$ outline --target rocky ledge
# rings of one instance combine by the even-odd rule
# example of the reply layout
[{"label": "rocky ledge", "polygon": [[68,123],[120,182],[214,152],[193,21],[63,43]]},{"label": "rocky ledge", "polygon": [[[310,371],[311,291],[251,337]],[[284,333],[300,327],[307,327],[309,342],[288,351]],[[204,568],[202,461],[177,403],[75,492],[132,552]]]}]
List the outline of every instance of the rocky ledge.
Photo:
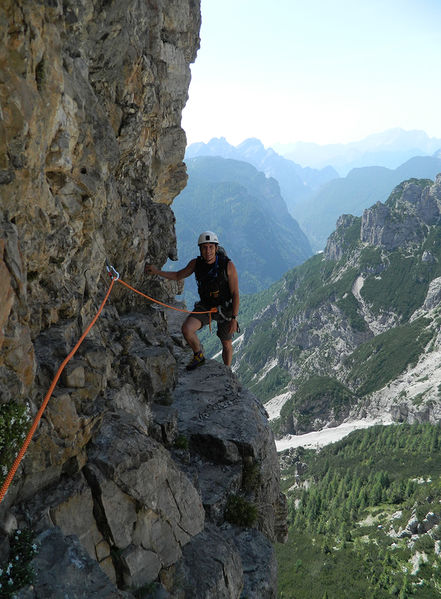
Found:
[{"label": "rocky ledge", "polygon": [[[22,599],[65,596],[82,597],[80,589],[87,589],[87,597],[132,597],[131,591],[149,586],[143,597],[196,598],[275,598],[277,570],[272,542],[286,539],[286,504],[279,488],[279,465],[273,436],[263,407],[226,366],[211,360],[191,373],[184,368],[190,354],[176,328],[180,317],[169,315],[168,331],[161,311],[152,310],[161,326],[152,326],[153,317],[140,313],[114,317],[114,343],[126,336],[120,355],[87,345],[67,376],[75,387],[59,389],[48,408],[47,422],[53,427],[51,444],[43,428],[26,462],[22,479],[14,488],[18,496],[26,499],[14,503],[2,519],[11,529],[31,527],[37,534],[38,554],[31,563],[37,575],[32,587],[21,590],[16,596]],[[108,377],[109,388],[119,379],[118,391],[96,406],[88,424],[80,424],[76,407],[91,393],[83,375],[77,375],[92,353]],[[149,405],[134,394],[123,373],[127,360],[137,369],[154,399]],[[175,372],[175,386],[165,393],[159,377],[152,381],[151,372],[162,366]],[[78,468],[78,456],[66,467],[57,468],[56,463],[65,464],[75,440],[82,449],[84,466]],[[41,467],[42,453],[53,465],[51,483],[48,479],[51,469]],[[123,348],[130,338],[130,355],[125,357]],[[95,429],[94,434],[80,436],[80,431]]]}]

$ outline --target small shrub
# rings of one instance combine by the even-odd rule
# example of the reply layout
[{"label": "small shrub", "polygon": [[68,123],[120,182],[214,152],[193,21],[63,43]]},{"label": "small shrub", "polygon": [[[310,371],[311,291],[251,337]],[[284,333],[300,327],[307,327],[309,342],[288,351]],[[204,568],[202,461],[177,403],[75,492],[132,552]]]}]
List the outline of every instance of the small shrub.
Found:
[{"label": "small shrub", "polygon": [[246,493],[249,493],[256,490],[256,488],[260,485],[261,481],[260,465],[253,461],[248,462],[244,461],[243,469],[243,473],[242,486]]},{"label": "small shrub", "polygon": [[8,560],[0,566],[0,599],[8,599],[13,597],[17,590],[32,583],[34,578],[34,572],[30,564],[31,561],[37,552],[37,546],[34,542],[34,533],[29,529],[15,531],[10,538],[10,550]]},{"label": "small shrub", "polygon": [[441,540],[441,527],[438,523],[431,531],[431,535],[434,540]]},{"label": "small shrub", "polygon": [[131,590],[132,594],[134,595],[135,599],[146,599],[156,597],[158,592],[159,584],[156,582],[152,582],[137,589]]},{"label": "small shrub", "polygon": [[433,553],[434,549],[434,541],[431,536],[427,534],[424,534],[419,536],[414,545],[414,551],[417,551],[427,553]]},{"label": "small shrub", "polygon": [[251,527],[255,522],[257,518],[257,507],[239,495],[230,495],[228,498],[225,513],[225,519],[232,524],[244,527]]},{"label": "small shrub", "polygon": [[12,402],[0,405],[0,482],[3,483],[10,468],[13,463],[26,436],[28,425],[30,420],[29,409],[30,407]]},{"label": "small shrub", "polygon": [[188,438],[187,437],[183,435],[179,435],[175,440],[174,445],[176,449],[182,449],[187,450],[189,446]]},{"label": "small shrub", "polygon": [[37,88],[40,92],[42,91],[45,81],[46,77],[45,70],[45,61],[43,57],[38,64],[37,64],[35,72],[35,77]]}]

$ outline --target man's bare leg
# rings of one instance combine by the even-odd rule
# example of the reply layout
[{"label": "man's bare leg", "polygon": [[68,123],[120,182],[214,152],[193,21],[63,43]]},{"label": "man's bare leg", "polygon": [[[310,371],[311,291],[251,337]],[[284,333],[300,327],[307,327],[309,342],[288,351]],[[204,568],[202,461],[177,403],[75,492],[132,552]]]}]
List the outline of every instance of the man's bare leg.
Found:
[{"label": "man's bare leg", "polygon": [[202,323],[197,319],[189,315],[184,322],[181,329],[184,337],[187,342],[195,354],[201,350],[200,342],[196,332],[198,330],[202,327]]},{"label": "man's bare leg", "polygon": [[232,359],[233,355],[233,347],[232,340],[222,340],[222,358],[225,365],[230,366],[231,366]]}]

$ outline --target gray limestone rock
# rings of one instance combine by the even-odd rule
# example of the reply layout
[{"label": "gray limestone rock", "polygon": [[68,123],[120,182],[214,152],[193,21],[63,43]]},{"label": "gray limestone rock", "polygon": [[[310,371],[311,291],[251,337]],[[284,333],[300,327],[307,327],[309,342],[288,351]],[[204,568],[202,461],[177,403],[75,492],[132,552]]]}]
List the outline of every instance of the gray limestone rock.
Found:
[{"label": "gray limestone rock", "polygon": [[336,231],[329,236],[324,253],[328,260],[339,260],[342,256],[346,248],[344,243],[342,233],[348,228],[358,221],[354,216],[345,214],[339,217],[336,224]]},{"label": "gray limestone rock", "polygon": [[374,246],[384,246],[388,251],[420,243],[424,238],[426,225],[433,225],[439,220],[440,208],[429,187],[416,184],[411,181],[405,181],[395,188],[386,204],[378,202],[372,207],[364,211],[361,222],[361,241]]},{"label": "gray limestone rock", "polygon": [[421,523],[421,526],[424,534],[428,532],[435,526],[440,523],[440,517],[436,514],[433,512],[429,512],[426,516]]},{"label": "gray limestone rock", "polygon": [[418,530],[418,520],[414,515],[409,521],[406,527],[406,529],[410,531],[411,534],[417,534]]},{"label": "gray limestone rock", "polygon": [[156,579],[161,569],[161,563],[156,553],[146,550],[139,546],[128,546],[122,553],[120,557],[123,567],[124,583],[130,587],[139,588],[144,586]]},{"label": "gray limestone rock", "polygon": [[432,309],[436,307],[440,303],[441,299],[441,277],[437,277],[439,278],[434,279],[430,282],[429,289],[425,301],[423,305],[423,309],[427,311]]},{"label": "gray limestone rock", "polygon": [[[59,527],[67,535],[75,534],[92,559],[100,561],[110,556],[110,551],[108,547],[106,554],[102,556],[103,546],[101,546],[101,556],[99,560],[96,546],[102,543],[103,537],[97,526],[93,512],[93,498],[90,487],[82,474],[78,473],[71,478],[65,477],[45,490],[34,495],[32,500],[26,502],[23,512],[25,512],[27,520],[32,522],[32,526],[35,531],[41,532],[50,527]],[[21,523],[26,525],[26,521]]]},{"label": "gray limestone rock", "polygon": [[70,597],[78,599],[134,599],[132,594],[120,590],[112,583],[99,566],[88,554],[75,536],[64,536],[59,528],[52,528],[43,532],[37,537],[38,553],[31,563],[37,574],[34,583],[29,587],[24,588],[16,594],[17,599],[58,599],[62,597]]},{"label": "gray limestone rock", "polygon": [[243,587],[243,567],[241,558],[238,549],[220,533],[216,527],[209,526],[192,540],[183,550],[183,559],[177,565],[174,585],[176,596],[183,599],[240,599]]},{"label": "gray limestone rock", "polygon": [[172,526],[177,541],[183,544],[204,527],[204,513],[199,495],[191,483],[183,473],[179,471],[166,450],[143,431],[139,429],[136,421],[126,413],[109,415],[104,421],[99,434],[90,445],[89,459],[102,473],[106,477],[115,482],[124,492],[135,500],[137,504],[160,512]]},{"label": "gray limestone rock", "polygon": [[[228,368],[214,361],[209,361],[195,371],[181,373],[174,395],[174,405],[178,411],[178,424],[179,432],[187,437],[194,453],[203,458],[201,462],[201,480],[205,479],[210,471],[206,466],[206,461],[218,466],[218,484],[224,486],[225,496],[234,490],[234,470],[230,466],[239,465],[241,472],[240,486],[256,505],[260,516],[258,526],[270,539],[275,540],[276,514],[280,505],[279,467],[273,434],[268,425],[265,410],[253,395],[241,387],[237,379]],[[216,468],[212,468],[210,476],[211,480],[209,487],[215,489]],[[228,479],[223,474],[225,470],[232,476],[231,483],[225,484]]]},{"label": "gray limestone rock", "polygon": [[255,529],[245,529],[247,530],[232,531],[231,539],[237,548],[241,557],[244,571],[244,585],[242,596],[251,599],[273,599],[276,595],[276,590],[273,582],[277,579],[277,563],[274,548],[265,536]]}]

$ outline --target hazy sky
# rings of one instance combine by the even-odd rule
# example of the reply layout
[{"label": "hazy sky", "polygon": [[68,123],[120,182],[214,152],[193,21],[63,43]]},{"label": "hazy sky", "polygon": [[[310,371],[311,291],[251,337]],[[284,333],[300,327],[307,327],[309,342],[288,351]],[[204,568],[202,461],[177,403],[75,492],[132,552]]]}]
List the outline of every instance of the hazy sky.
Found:
[{"label": "hazy sky", "polygon": [[395,127],[424,130],[432,137],[441,137],[441,0],[271,0],[202,0],[201,48],[193,65],[189,96],[182,123],[190,143],[222,136],[235,145],[249,137],[258,137],[266,147],[278,142],[310,141],[322,144],[353,141]]}]

